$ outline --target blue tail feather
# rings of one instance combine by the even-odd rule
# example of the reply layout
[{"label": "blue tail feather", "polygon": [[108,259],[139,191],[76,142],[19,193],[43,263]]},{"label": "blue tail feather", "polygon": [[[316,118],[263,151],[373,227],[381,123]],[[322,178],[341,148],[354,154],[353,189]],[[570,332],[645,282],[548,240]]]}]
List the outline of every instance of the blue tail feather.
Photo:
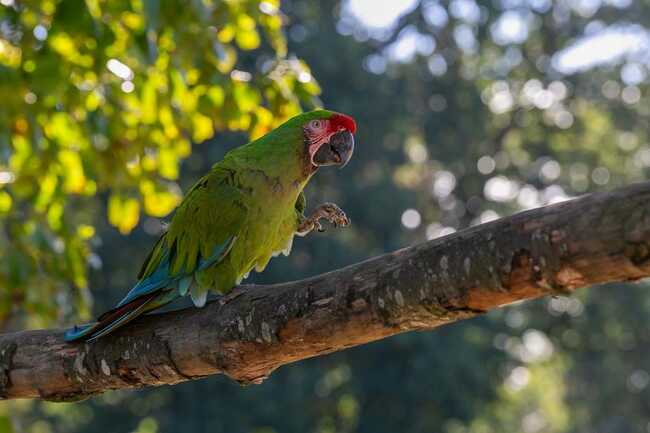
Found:
[{"label": "blue tail feather", "polygon": [[80,325],[76,325],[72,328],[65,331],[64,336],[65,341],[72,341],[80,339],[86,336],[91,334],[92,332],[97,326],[100,322],[95,322],[87,324]]},{"label": "blue tail feather", "polygon": [[136,318],[147,307],[148,302],[141,305],[135,309],[128,312],[119,318],[100,330],[99,332],[95,333],[86,340],[89,342],[93,341],[111,332],[121,326]]},{"label": "blue tail feather", "polygon": [[171,261],[168,251],[164,254],[158,266],[153,273],[140,280],[116,306],[116,307],[100,316],[97,322],[77,326],[65,332],[64,337],[65,341],[73,341],[84,339],[91,341],[110,333],[134,319],[140,315],[160,307],[172,301],[191,292],[193,300],[197,306],[202,306],[205,302],[207,293],[202,293],[197,300],[196,295],[194,276],[195,272],[204,270],[210,266],[221,261],[230,251],[236,239],[235,235],[222,244],[214,248],[213,252],[209,257],[199,260],[194,270],[173,275],[170,271]]}]

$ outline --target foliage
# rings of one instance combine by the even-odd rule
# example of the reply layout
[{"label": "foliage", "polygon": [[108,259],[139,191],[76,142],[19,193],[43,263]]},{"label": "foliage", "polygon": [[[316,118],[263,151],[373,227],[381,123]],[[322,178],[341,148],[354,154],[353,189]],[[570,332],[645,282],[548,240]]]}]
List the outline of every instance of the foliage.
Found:
[{"label": "foliage", "polygon": [[246,131],[252,137],[259,136],[298,111],[320,91],[303,62],[287,55],[286,41],[282,33],[283,19],[276,1],[199,1],[195,2],[169,1],[46,0],[6,2],[0,8],[0,223],[0,323],[21,303],[35,323],[43,323],[72,308],[88,317],[87,267],[96,230],[97,208],[94,197],[107,193],[107,220],[125,235],[138,224],[141,214],[164,218],[178,203],[182,193],[177,183],[180,162],[192,153],[192,143],[200,143],[225,130]]}]

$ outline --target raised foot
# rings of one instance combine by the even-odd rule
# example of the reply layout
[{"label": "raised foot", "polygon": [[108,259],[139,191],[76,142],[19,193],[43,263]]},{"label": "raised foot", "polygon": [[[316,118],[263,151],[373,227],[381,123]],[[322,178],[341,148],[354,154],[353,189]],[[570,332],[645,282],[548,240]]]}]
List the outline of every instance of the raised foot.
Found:
[{"label": "raised foot", "polygon": [[341,208],[332,203],[324,203],[317,207],[310,217],[307,218],[299,225],[297,233],[303,236],[315,230],[321,232],[325,231],[320,221],[322,218],[337,227],[345,227],[350,224],[350,220]]}]

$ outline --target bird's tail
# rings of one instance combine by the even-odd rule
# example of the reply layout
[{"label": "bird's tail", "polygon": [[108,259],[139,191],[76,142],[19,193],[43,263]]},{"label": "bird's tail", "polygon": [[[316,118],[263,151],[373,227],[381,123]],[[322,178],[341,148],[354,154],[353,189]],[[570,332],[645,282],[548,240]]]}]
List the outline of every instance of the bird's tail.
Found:
[{"label": "bird's tail", "polygon": [[69,342],[80,340],[92,341],[109,333],[124,325],[142,314],[165,305],[175,299],[179,295],[173,290],[158,290],[136,298],[125,304],[108,311],[100,316],[97,321],[89,324],[79,325],[67,330],[64,335],[64,339]]}]

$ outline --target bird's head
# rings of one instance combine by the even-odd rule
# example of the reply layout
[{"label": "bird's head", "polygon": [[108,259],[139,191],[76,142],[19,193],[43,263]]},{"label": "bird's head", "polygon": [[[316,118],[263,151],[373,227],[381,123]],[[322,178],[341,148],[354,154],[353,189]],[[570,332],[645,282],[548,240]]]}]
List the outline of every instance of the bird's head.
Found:
[{"label": "bird's head", "polygon": [[304,143],[310,162],[314,168],[322,166],[337,165],[343,167],[349,162],[354,150],[354,139],[353,135],[356,131],[356,123],[352,117],[339,113],[326,110],[316,110],[297,116],[303,132]]},{"label": "bird's head", "polygon": [[244,154],[250,159],[252,155],[257,162],[266,165],[266,171],[275,170],[290,175],[292,163],[296,162],[301,176],[309,176],[322,166],[345,166],[349,161],[354,151],[354,140],[353,135],[356,131],[356,124],[353,118],[344,114],[320,109],[299,114],[293,117],[272,131],[249,144],[233,150],[229,155],[234,156]]}]

